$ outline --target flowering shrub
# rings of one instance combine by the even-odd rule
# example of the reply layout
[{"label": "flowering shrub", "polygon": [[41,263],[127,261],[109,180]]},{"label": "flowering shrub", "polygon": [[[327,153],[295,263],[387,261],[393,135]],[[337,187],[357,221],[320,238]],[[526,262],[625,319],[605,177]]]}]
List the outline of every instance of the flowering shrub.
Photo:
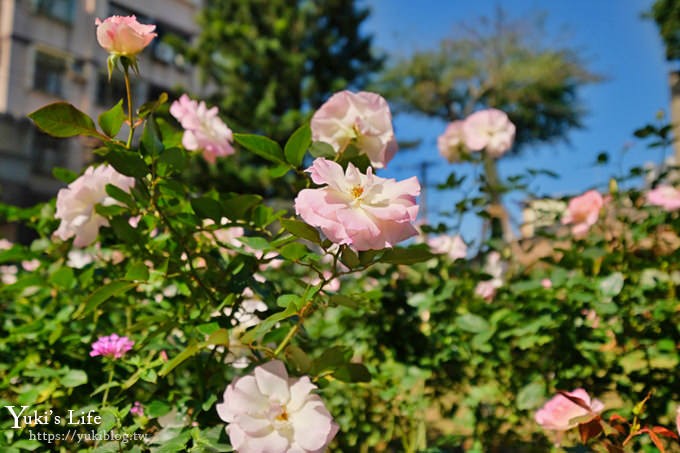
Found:
[{"label": "flowering shrub", "polygon": [[[1,451],[269,451],[549,451],[556,440],[567,449],[578,444],[611,452],[671,450],[678,444],[673,428],[678,422],[679,315],[676,289],[680,283],[680,215],[648,190],[592,192],[570,199],[565,217],[536,226],[534,236],[520,242],[463,240],[443,226],[416,225],[420,185],[415,177],[398,182],[375,174],[395,155],[396,143],[386,100],[374,93],[338,92],[282,145],[262,136],[232,132],[213,109],[184,95],[168,106],[166,94],[136,109],[129,82],[152,28],[140,29],[136,48],[102,46],[113,53],[108,69],[123,71],[129,109],[118,103],[95,121],[66,102],[48,105],[29,115],[40,129],[57,137],[89,136],[100,142],[93,153],[101,162],[76,175],[62,169],[54,171],[67,185],[53,201],[33,208],[0,207],[2,218],[30,226],[38,237],[27,246],[0,239],[0,330],[0,379]],[[199,167],[217,171],[240,154],[250,152],[269,164],[263,171],[277,184],[288,185],[295,198],[278,205],[249,190],[230,191],[187,177]],[[515,129],[500,111],[477,112],[448,132],[446,158],[469,151],[494,159],[511,149]],[[96,31],[112,39],[131,33],[133,18],[119,18],[123,28],[103,20]],[[488,215],[484,208],[493,201],[489,190],[459,205]],[[672,199],[671,181],[657,180],[663,200]],[[523,179],[510,177],[499,193]]]}]

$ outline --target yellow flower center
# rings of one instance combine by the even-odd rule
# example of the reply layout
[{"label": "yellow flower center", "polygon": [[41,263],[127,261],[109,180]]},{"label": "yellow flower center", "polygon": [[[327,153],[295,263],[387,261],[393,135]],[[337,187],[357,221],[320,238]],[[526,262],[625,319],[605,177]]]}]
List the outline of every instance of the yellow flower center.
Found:
[{"label": "yellow flower center", "polygon": [[279,421],[288,421],[288,415],[286,411],[286,408],[284,407],[279,414],[279,415],[276,416],[276,420]]},{"label": "yellow flower center", "polygon": [[359,186],[355,186],[350,190],[351,194],[354,199],[357,199],[361,197],[364,191],[363,187]]}]

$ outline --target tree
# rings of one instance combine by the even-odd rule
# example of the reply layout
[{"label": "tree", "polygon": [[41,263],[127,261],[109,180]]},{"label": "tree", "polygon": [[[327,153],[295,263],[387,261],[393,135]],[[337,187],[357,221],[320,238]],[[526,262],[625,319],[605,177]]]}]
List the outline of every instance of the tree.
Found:
[{"label": "tree", "polygon": [[[578,88],[601,78],[587,69],[576,50],[566,47],[541,45],[546,36],[541,15],[525,20],[510,20],[500,7],[493,19],[482,18],[475,28],[462,24],[458,27],[463,34],[441,41],[438,49],[421,51],[398,61],[386,70],[378,84],[379,89],[395,106],[396,111],[416,113],[446,121],[462,119],[478,109],[493,107],[505,111],[516,126],[517,132],[513,152],[517,152],[527,145],[567,139],[569,129],[581,127],[585,109],[578,97]],[[495,237],[500,236],[500,223],[506,224],[504,237],[509,237],[509,227],[505,211],[500,203],[500,185],[494,160],[486,157],[484,163],[488,191],[492,202],[498,209],[490,209],[490,215],[497,220],[492,223]]]},{"label": "tree", "polygon": [[665,46],[666,52],[666,59],[669,61],[676,61],[680,60],[680,3],[676,0],[656,0],[650,11],[643,16],[653,19],[656,23]]},{"label": "tree", "polygon": [[382,58],[376,57],[371,50],[372,37],[360,34],[360,27],[369,14],[367,8],[358,8],[354,0],[216,0],[207,3],[199,18],[201,33],[191,54],[192,59],[200,68],[212,91],[210,101],[219,106],[228,123],[236,130],[256,131],[268,135],[281,142],[334,92],[351,87],[358,89],[365,85],[370,74],[381,68]]}]

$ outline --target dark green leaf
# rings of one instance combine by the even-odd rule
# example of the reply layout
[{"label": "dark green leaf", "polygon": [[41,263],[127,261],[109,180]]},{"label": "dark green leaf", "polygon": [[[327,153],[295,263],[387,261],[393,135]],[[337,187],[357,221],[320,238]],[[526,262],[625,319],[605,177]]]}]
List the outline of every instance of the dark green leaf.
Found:
[{"label": "dark green leaf", "polygon": [[98,119],[98,123],[105,134],[112,138],[117,135],[126,119],[126,115],[122,107],[123,101],[122,98],[116,105],[109,110],[101,114]]},{"label": "dark green leaf", "polygon": [[281,219],[281,224],[285,230],[289,232],[295,236],[312,242],[316,244],[320,244],[321,242],[320,236],[317,230],[313,227],[303,222],[297,220],[289,219]]},{"label": "dark green leaf", "polygon": [[284,153],[287,161],[295,167],[299,167],[303,160],[305,153],[311,144],[311,128],[306,124],[296,130],[291,136],[285,145],[284,149]]},{"label": "dark green leaf", "polygon": [[67,184],[69,184],[78,178],[78,174],[71,170],[65,168],[57,167],[52,168],[52,175],[57,179]]},{"label": "dark green leaf", "polygon": [[105,155],[105,159],[119,172],[124,175],[139,178],[144,178],[149,173],[149,169],[147,165],[139,154],[135,152],[125,150],[119,147],[109,149]]},{"label": "dark green leaf", "polygon": [[91,136],[106,139],[108,138],[96,130],[95,124],[90,117],[69,103],[63,102],[56,102],[43,107],[28,115],[35,123],[37,127],[47,134],[60,138],[67,138],[81,135],[86,136]]},{"label": "dark green leaf", "polygon": [[136,286],[136,284],[126,281],[117,280],[109,283],[93,292],[79,308],[73,316],[75,319],[81,318],[93,311],[110,298],[120,296]]},{"label": "dark green leaf", "polygon": [[310,148],[310,153],[313,157],[318,158],[334,158],[337,154],[334,148],[330,145],[324,142],[320,142],[316,141],[318,142],[313,142]]},{"label": "dark green leaf", "polygon": [[387,249],[379,261],[392,264],[412,264],[425,261],[434,257],[434,256],[426,245],[419,245],[406,248],[397,247],[395,248]]},{"label": "dark green leaf", "polygon": [[278,144],[269,138],[262,136],[250,134],[234,134],[234,140],[243,147],[255,154],[263,158],[276,163],[285,163],[283,152]]},{"label": "dark green leaf", "polygon": [[196,198],[191,200],[191,205],[196,215],[202,218],[208,218],[213,220],[216,224],[220,224],[222,216],[222,205],[217,200],[207,197]]},{"label": "dark green leaf", "polygon": [[334,377],[341,381],[348,382],[371,382],[371,375],[368,369],[364,365],[356,363],[346,363],[337,368],[333,373]]},{"label": "dark green leaf", "polygon": [[124,204],[129,207],[135,207],[135,202],[131,195],[126,191],[115,185],[111,184],[107,184],[105,189],[107,194],[111,197],[118,201],[122,202]]},{"label": "dark green leaf", "polygon": [[134,281],[147,281],[149,278],[149,272],[146,264],[139,262],[135,262],[137,263],[132,263],[127,267],[127,271],[125,276],[125,280]]}]

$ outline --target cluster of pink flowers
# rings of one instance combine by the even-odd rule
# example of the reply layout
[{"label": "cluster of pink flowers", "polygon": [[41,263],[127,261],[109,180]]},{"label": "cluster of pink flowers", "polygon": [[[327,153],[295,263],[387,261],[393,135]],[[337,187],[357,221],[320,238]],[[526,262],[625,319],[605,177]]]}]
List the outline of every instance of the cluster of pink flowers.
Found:
[{"label": "cluster of pink flowers", "polygon": [[111,54],[133,58],[149,45],[157,35],[154,31],[157,26],[142,24],[136,20],[136,16],[113,16],[109,17],[102,22],[98,17],[95,22],[97,26],[96,34],[99,45]]},{"label": "cluster of pink flowers", "polygon": [[416,199],[420,192],[420,185],[415,177],[400,182],[375,176],[370,167],[364,175],[350,163],[345,171],[335,162],[318,158],[308,170],[314,183],[327,186],[316,189],[304,189],[298,195],[295,201],[296,212],[309,224],[321,228],[322,232],[334,243],[351,245],[357,250],[382,249],[393,245],[417,234],[416,230],[412,223],[416,218],[418,211]]},{"label": "cluster of pink flowers", "polygon": [[324,451],[337,432],[338,427],[319,396],[311,392],[317,388],[306,375],[297,379],[289,377],[284,365],[281,361],[275,360],[255,368],[253,373],[236,379],[226,389],[223,396],[223,402],[217,405],[217,412],[221,419],[228,423],[226,429],[233,447],[240,453],[279,453],[294,452],[308,453]]},{"label": "cluster of pink flowers", "polygon": [[76,247],[84,247],[96,241],[100,226],[109,226],[108,220],[95,212],[95,205],[100,204],[105,206],[121,204],[106,193],[106,185],[111,184],[125,191],[129,191],[135,184],[135,179],[121,174],[108,165],[102,165],[98,167],[89,167],[83,175],[58,192],[57,196],[55,217],[62,220],[54,234],[63,240],[75,237],[73,244]]},{"label": "cluster of pink flowers", "polygon": [[585,235],[592,225],[596,223],[599,217],[601,209],[604,205],[604,199],[600,193],[594,190],[590,190],[580,196],[574,197],[569,201],[566,213],[562,219],[562,223],[566,225],[572,225],[572,234],[577,237]]},{"label": "cluster of pink flowers", "polygon": [[121,337],[116,334],[113,334],[109,336],[99,337],[97,341],[92,344],[92,349],[90,353],[90,357],[101,356],[116,359],[122,358],[124,354],[132,349],[134,342],[125,336]]},{"label": "cluster of pink flowers", "polygon": [[381,96],[375,93],[365,92],[354,93],[349,91],[342,91],[335,94],[323,105],[316,111],[311,120],[312,139],[316,141],[320,141],[330,144],[337,153],[341,153],[351,144],[355,144],[360,153],[367,155],[373,167],[382,168],[392,159],[396,152],[398,147],[394,134],[391,114],[387,101]]},{"label": "cluster of pink flowers", "polygon": [[189,98],[185,93],[170,106],[170,112],[180,123],[185,130],[182,141],[183,146],[189,151],[203,151],[203,156],[207,162],[214,164],[217,158],[230,155],[235,152],[232,146],[233,134],[230,128],[218,117],[218,107],[207,108],[205,102],[198,102]]},{"label": "cluster of pink flowers", "polygon": [[495,158],[499,158],[513,146],[516,129],[514,125],[509,119],[505,112],[493,108],[479,111],[472,114],[464,120],[460,120],[449,123],[443,134],[439,136],[437,143],[440,154],[450,162],[460,161],[461,155],[482,150],[488,155]]}]

